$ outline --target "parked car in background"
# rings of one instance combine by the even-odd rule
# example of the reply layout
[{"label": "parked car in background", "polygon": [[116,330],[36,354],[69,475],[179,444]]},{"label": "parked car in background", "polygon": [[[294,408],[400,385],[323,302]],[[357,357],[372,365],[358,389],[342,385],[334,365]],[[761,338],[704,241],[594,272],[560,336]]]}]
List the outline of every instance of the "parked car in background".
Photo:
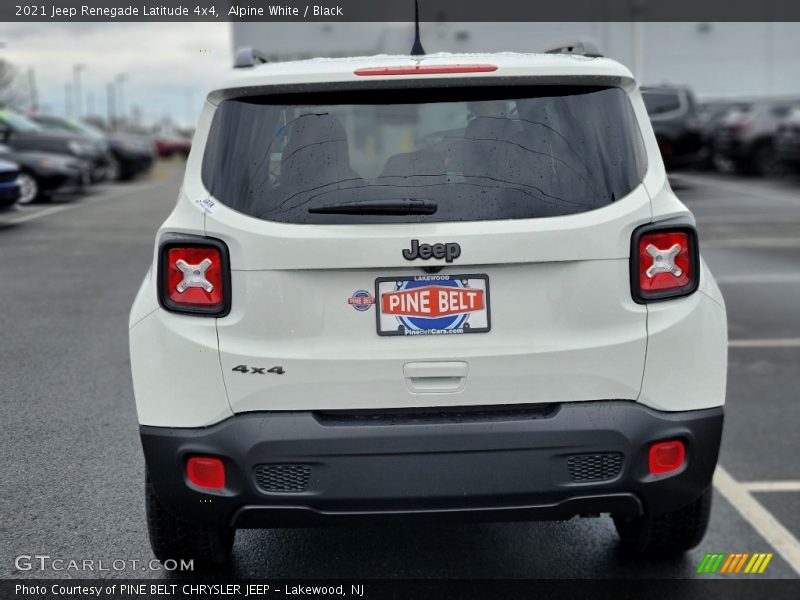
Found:
[{"label": "parked car in background", "polygon": [[68,155],[78,159],[82,165],[83,176],[86,183],[102,178],[108,163],[108,149],[93,141],[82,136],[54,131],[48,131],[27,117],[9,110],[0,110],[0,142],[16,150],[23,151],[36,151]]},{"label": "parked car in background", "polygon": [[792,110],[794,102],[788,101],[763,100],[741,105],[729,111],[722,120],[716,134],[714,142],[714,151],[718,156],[731,161],[737,171],[764,176],[780,174],[784,169],[777,156],[775,139],[779,126]]},{"label": "parked car in background", "polygon": [[83,136],[90,139],[100,141],[105,144],[110,154],[104,178],[113,181],[130,179],[150,169],[153,163],[153,151],[150,142],[142,141],[139,137],[120,133],[106,133],[86,123],[76,120],[53,115],[36,114],[30,118],[48,130]]},{"label": "parked car in background", "polygon": [[0,144],[0,160],[10,161],[19,165],[19,174],[18,181],[20,189],[19,204],[27,204],[37,201],[46,201],[55,193],[79,192],[83,190],[85,178],[81,162],[73,157],[67,155],[30,151],[18,151],[4,145]]},{"label": "parked car in background", "polygon": [[20,172],[18,165],[4,160],[0,160],[0,210],[5,210],[15,205],[19,198],[20,194],[20,185],[18,180]]},{"label": "parked car in background", "polygon": [[715,169],[722,172],[728,172],[733,170],[732,162],[716,154],[714,143],[717,131],[728,112],[742,105],[742,101],[723,100],[700,103],[698,109],[702,140],[706,151],[705,159],[700,166],[709,169]]},{"label": "parked car in background", "polygon": [[689,88],[677,86],[659,86],[657,87],[642,87],[641,92],[665,165],[669,168],[700,164],[707,158],[707,147],[704,141],[696,101],[692,92]]},{"label": "parked car in background", "polygon": [[784,120],[780,123],[775,140],[775,148],[778,161],[788,169],[796,171],[800,170],[800,107],[795,107]]},{"label": "parked car in background", "polygon": [[191,140],[183,136],[175,134],[162,134],[155,136],[154,143],[156,151],[159,157],[164,158],[169,158],[175,156],[179,156],[188,157],[191,147]]}]

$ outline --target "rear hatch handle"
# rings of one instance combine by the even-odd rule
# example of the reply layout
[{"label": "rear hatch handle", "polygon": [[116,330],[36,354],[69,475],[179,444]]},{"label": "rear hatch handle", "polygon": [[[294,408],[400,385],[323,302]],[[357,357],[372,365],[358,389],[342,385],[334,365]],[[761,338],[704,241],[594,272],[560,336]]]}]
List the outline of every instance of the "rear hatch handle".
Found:
[{"label": "rear hatch handle", "polygon": [[440,362],[414,362],[405,364],[403,369],[407,386],[412,393],[455,393],[464,389],[468,373],[468,364],[464,362]]}]

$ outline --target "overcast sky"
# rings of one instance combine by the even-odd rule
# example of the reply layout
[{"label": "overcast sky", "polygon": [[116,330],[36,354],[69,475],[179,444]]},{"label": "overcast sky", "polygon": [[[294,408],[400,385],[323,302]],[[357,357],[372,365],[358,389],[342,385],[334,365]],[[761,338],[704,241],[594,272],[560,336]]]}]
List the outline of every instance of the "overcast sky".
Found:
[{"label": "overcast sky", "polygon": [[65,84],[73,80],[73,64],[86,64],[86,69],[81,73],[84,111],[93,103],[95,113],[106,116],[106,84],[123,72],[129,77],[124,84],[124,100],[129,110],[134,106],[139,106],[145,119],[152,121],[169,114],[179,122],[193,122],[208,89],[225,76],[232,63],[230,44],[230,24],[224,23],[0,23],[0,56],[25,72],[30,67],[34,68],[41,106],[52,113],[65,114]]}]

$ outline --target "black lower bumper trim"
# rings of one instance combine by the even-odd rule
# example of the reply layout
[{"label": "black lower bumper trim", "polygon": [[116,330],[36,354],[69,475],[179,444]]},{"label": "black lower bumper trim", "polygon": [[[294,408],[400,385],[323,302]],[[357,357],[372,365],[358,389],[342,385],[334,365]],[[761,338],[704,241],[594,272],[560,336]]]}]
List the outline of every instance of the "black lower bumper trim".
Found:
[{"label": "black lower bumper trim", "polygon": [[[682,412],[659,412],[628,400],[553,404],[526,410],[513,406],[423,415],[359,415],[304,412],[264,412],[239,414],[211,427],[194,429],[140,427],[149,476],[162,503],[189,521],[241,528],[319,525],[369,519],[416,518],[471,520],[566,519],[576,515],[606,513],[624,517],[664,513],[689,504],[710,485],[719,449],[723,417],[722,408]],[[209,491],[196,488],[185,476],[186,461],[193,455],[219,456],[226,468],[226,482],[223,490]],[[649,446],[655,441],[680,438],[686,446],[686,461],[680,469],[667,475],[650,475],[648,465]],[[576,457],[589,457],[581,469],[573,469]]]},{"label": "black lower bumper trim", "polygon": [[240,528],[326,526],[324,525],[412,519],[444,521],[504,521],[565,520],[577,515],[590,516],[608,513],[627,518],[634,518],[642,515],[644,511],[640,500],[632,493],[569,498],[557,503],[541,505],[446,508],[439,509],[358,511],[336,511],[320,510],[305,506],[249,505],[241,507],[233,516],[233,522]]}]

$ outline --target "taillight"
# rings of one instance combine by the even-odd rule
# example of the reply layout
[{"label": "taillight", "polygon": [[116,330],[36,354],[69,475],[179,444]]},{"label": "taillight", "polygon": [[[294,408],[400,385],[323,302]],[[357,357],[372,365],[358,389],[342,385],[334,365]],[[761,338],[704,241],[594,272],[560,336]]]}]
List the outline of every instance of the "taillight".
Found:
[{"label": "taillight", "polygon": [[649,470],[651,474],[663,474],[675,471],[683,465],[685,458],[685,447],[683,442],[678,440],[667,441],[659,442],[652,445],[649,452]]},{"label": "taillight", "polygon": [[631,279],[632,295],[635,301],[642,303],[688,295],[697,289],[699,282],[699,257],[696,232],[693,227],[684,225],[652,224],[637,229],[633,234],[631,253]]},{"label": "taillight", "polygon": [[459,74],[489,72],[497,71],[497,65],[483,64],[458,64],[456,65],[424,65],[373,67],[354,69],[354,74],[358,76],[376,76],[380,75],[391,76],[429,74]]},{"label": "taillight", "polygon": [[198,487],[209,489],[222,489],[225,485],[225,471],[223,462],[219,458],[196,456],[188,459],[186,467],[188,480],[193,484]]},{"label": "taillight", "polygon": [[181,312],[207,316],[223,316],[229,312],[230,304],[230,277],[227,248],[221,241],[197,236],[170,236],[161,245],[158,281],[160,302],[165,309],[175,312]]}]

